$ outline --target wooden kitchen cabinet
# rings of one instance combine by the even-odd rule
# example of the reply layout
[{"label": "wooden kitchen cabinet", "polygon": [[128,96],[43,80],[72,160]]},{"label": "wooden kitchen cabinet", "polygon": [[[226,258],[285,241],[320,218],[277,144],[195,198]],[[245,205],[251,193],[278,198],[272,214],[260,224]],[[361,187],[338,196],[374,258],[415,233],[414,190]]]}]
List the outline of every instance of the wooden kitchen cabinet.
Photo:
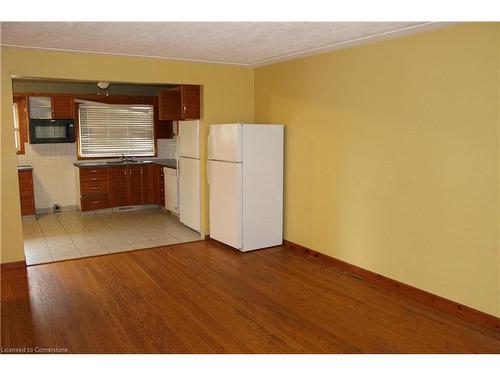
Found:
[{"label": "wooden kitchen cabinet", "polygon": [[173,139],[173,120],[160,120],[158,100],[158,97],[154,97],[154,103],[153,101],[154,111],[154,117],[155,135],[155,139]]},{"label": "wooden kitchen cabinet", "polygon": [[158,204],[164,207],[165,207],[165,192],[166,190],[164,176],[164,168],[161,166],[157,166],[157,172],[158,184],[155,185],[159,187],[159,191],[157,196],[158,200],[157,199]]},{"label": "wooden kitchen cabinet", "polygon": [[180,87],[168,88],[170,89],[159,90],[158,97],[158,108],[159,120],[181,120],[181,100]]},{"label": "wooden kitchen cabinet", "polygon": [[27,97],[24,95],[13,95],[13,103],[17,105],[18,125],[19,125],[18,142],[17,154],[25,154],[25,145],[28,141],[28,122]]},{"label": "wooden kitchen cabinet", "polygon": [[110,186],[109,181],[108,168],[104,167],[93,167],[89,168],[80,168],[79,172],[80,174],[80,197],[81,211],[87,211],[103,209],[110,207],[109,196]]},{"label": "wooden kitchen cabinet", "polygon": [[74,97],[70,95],[52,95],[52,103],[53,119],[75,119],[74,110]]},{"label": "wooden kitchen cabinet", "polygon": [[20,195],[21,216],[35,215],[35,202],[34,197],[33,176],[31,170],[19,170],[18,173]]},{"label": "wooden kitchen cabinet", "polygon": [[176,87],[160,90],[158,94],[158,108],[159,120],[191,120],[200,118],[200,85],[181,85]]},{"label": "wooden kitchen cabinet", "polygon": [[72,95],[62,94],[54,94],[50,95],[29,95],[29,115],[30,119],[75,119],[74,110],[74,98]]},{"label": "wooden kitchen cabinet", "polygon": [[192,120],[200,118],[200,86],[196,85],[180,85],[181,99],[181,120]]},{"label": "wooden kitchen cabinet", "polygon": [[132,205],[138,205],[143,204],[142,193],[143,195],[142,182],[143,176],[141,173],[141,166],[114,166],[109,168],[110,184],[110,207],[116,207]]},{"label": "wooden kitchen cabinet", "polygon": [[151,204],[165,205],[164,192],[163,168],[155,164],[143,164],[136,165],[84,168],[80,168],[80,188],[81,210],[86,211],[114,207]]},{"label": "wooden kitchen cabinet", "polygon": [[143,166],[137,166],[128,166],[128,205],[139,205],[143,204],[143,188],[144,170]]},{"label": "wooden kitchen cabinet", "polygon": [[156,204],[154,192],[155,190],[155,186],[154,175],[155,165],[148,165],[143,168],[144,172],[143,185],[143,204]]},{"label": "wooden kitchen cabinet", "polygon": [[128,205],[128,168],[125,166],[118,166],[109,168],[110,188],[110,207],[117,207],[124,206]]},{"label": "wooden kitchen cabinet", "polygon": [[81,197],[81,211],[90,211],[103,209],[108,208],[110,207],[109,202],[109,195],[107,194],[102,194],[104,195],[90,196],[85,196]]},{"label": "wooden kitchen cabinet", "polygon": [[148,183],[150,187],[149,191],[149,195],[148,199],[151,204],[158,204],[165,207],[165,193],[164,180],[163,167],[155,164],[149,166],[148,175]]}]

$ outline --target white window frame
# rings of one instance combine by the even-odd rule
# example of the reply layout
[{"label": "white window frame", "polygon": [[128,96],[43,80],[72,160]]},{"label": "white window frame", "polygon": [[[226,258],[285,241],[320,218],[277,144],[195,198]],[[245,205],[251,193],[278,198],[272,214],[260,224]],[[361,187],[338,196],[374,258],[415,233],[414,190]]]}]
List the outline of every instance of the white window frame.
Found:
[{"label": "white window frame", "polygon": [[[154,109],[152,105],[140,104],[108,104],[76,100],[80,103],[78,109],[78,157],[83,158],[107,158],[118,157],[122,155],[141,157],[151,157],[156,156],[156,149],[154,119]],[[95,132],[94,136],[95,142],[92,142],[92,132]],[[94,123],[89,125],[89,120]]]},{"label": "white window frame", "polygon": [[21,136],[20,132],[21,132],[20,128],[19,115],[19,108],[18,103],[14,102],[13,105],[13,117],[15,144],[16,150],[17,152],[21,151]]}]

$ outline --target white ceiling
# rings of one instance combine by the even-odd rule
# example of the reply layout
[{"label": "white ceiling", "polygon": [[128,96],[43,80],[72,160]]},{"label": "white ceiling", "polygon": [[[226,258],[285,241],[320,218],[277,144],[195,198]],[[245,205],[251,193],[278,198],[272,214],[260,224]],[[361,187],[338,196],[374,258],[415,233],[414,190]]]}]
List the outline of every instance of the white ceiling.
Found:
[{"label": "white ceiling", "polygon": [[436,27],[436,23],[420,22],[216,22],[16,22],[2,22],[1,27],[1,45],[33,48],[162,58],[252,66],[259,66],[290,59],[324,52],[349,46],[421,31]]}]

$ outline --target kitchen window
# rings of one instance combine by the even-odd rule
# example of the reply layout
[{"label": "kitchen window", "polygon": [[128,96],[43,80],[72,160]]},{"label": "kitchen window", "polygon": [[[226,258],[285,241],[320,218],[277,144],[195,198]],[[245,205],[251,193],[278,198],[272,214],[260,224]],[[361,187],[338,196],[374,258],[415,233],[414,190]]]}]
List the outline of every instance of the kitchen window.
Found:
[{"label": "kitchen window", "polygon": [[153,110],[153,106],[140,104],[136,105],[108,104],[89,102],[84,102],[79,105],[79,156],[83,158],[104,157],[114,157],[123,155],[130,156],[155,156],[155,151]]},{"label": "kitchen window", "polygon": [[13,107],[13,114],[14,130],[15,142],[16,150],[17,152],[21,151],[21,141],[20,130],[19,115],[19,111],[18,104],[14,102]]}]

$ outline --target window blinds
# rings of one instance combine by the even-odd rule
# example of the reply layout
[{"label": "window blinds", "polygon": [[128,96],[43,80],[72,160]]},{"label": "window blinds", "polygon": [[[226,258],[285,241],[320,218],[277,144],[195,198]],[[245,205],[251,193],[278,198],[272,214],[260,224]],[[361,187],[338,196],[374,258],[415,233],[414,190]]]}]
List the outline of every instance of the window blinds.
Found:
[{"label": "window blinds", "polygon": [[79,105],[79,137],[80,157],[108,157],[124,155],[131,156],[154,156],[154,134],[153,105],[128,105],[85,102]]}]

